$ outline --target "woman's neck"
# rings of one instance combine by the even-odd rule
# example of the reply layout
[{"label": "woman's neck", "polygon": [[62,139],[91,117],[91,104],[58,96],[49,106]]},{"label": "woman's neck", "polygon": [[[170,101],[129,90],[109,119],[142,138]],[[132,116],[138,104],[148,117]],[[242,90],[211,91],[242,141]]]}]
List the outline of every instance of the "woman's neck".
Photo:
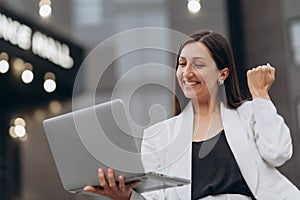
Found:
[{"label": "woman's neck", "polygon": [[220,111],[220,102],[215,98],[216,99],[211,99],[204,101],[203,101],[196,99],[192,99],[192,103],[193,107],[194,115],[211,115],[213,113],[219,113]]}]

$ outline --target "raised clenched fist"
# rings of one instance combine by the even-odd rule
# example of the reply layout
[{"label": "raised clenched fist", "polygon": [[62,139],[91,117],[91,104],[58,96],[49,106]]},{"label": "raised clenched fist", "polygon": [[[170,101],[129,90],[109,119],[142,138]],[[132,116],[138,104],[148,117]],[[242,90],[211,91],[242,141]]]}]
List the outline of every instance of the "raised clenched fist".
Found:
[{"label": "raised clenched fist", "polygon": [[253,99],[255,98],[259,98],[270,99],[268,92],[275,79],[275,68],[273,67],[268,63],[267,65],[262,65],[247,71],[247,80],[249,89]]}]

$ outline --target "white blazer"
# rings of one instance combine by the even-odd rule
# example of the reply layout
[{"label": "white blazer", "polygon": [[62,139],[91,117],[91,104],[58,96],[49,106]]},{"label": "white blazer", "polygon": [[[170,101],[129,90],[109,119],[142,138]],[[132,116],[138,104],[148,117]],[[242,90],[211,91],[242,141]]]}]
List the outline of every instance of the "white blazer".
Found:
[{"label": "white blazer", "polygon": [[[259,200],[300,200],[300,190],[295,186],[275,168],[281,165],[292,157],[292,144],[289,129],[284,122],[283,118],[277,114],[277,110],[271,101],[257,98],[252,101],[246,102],[237,109],[230,109],[221,103],[221,115],[225,133],[228,143],[244,178],[253,194]],[[145,130],[141,149],[143,163],[146,171],[154,171],[184,178],[191,179],[191,154],[193,126],[193,110],[191,101],[179,115],[154,125]],[[131,199],[154,199],[158,200],[162,199],[175,200],[180,199],[184,200],[191,199],[191,185],[145,193],[141,196],[133,191]]]}]

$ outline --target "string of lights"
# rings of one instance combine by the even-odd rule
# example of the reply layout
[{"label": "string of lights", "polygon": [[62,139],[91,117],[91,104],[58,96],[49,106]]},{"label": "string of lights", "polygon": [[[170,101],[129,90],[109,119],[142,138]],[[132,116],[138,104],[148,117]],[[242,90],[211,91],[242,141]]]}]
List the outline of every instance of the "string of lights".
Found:
[{"label": "string of lights", "polygon": [[[11,64],[8,58],[8,54],[5,52],[1,52],[0,55],[0,72],[1,74],[5,74],[9,71],[10,67],[11,66],[14,74],[16,78],[20,78],[24,84],[28,84],[32,82],[34,80],[33,65],[27,62],[24,62],[24,60],[20,58],[12,58]],[[53,72],[46,72],[44,76],[44,82],[42,83],[45,91],[48,93],[52,93],[54,92],[56,88],[55,75]]]},{"label": "string of lights", "polygon": [[[5,96],[0,99],[0,104],[5,106],[5,111],[1,113],[1,118],[3,125],[0,131],[5,133],[15,140],[26,141],[30,130],[31,124],[36,122],[29,120],[35,118],[39,124],[49,115],[49,111],[53,114],[59,114],[61,107],[61,101],[72,96],[73,83],[83,58],[83,49],[72,42],[54,33],[49,29],[37,25],[28,20],[21,18],[5,8],[0,8],[0,44],[1,48],[0,55],[0,89],[5,89]],[[51,15],[51,0],[41,0],[39,3],[40,10],[39,11],[41,17],[46,18]],[[44,106],[48,103],[48,109]],[[30,112],[32,117],[27,116]]]},{"label": "string of lights", "polygon": [[[0,52],[0,70],[1,76],[5,76],[10,69],[14,75],[17,79],[21,80],[20,83],[23,82],[23,84],[29,85],[34,79],[33,66],[29,62],[25,62],[22,58],[13,58],[9,59],[9,55],[5,52]],[[23,117],[18,117],[14,119],[11,119],[9,131],[9,134],[12,138],[21,140],[25,142],[28,136],[26,128],[26,123]],[[44,76],[44,82],[40,84],[42,84],[45,92],[48,93],[54,93],[56,88],[55,75],[53,72],[47,72]],[[51,109],[53,113],[58,113],[57,110],[60,110],[60,104],[57,100],[51,103]]]}]

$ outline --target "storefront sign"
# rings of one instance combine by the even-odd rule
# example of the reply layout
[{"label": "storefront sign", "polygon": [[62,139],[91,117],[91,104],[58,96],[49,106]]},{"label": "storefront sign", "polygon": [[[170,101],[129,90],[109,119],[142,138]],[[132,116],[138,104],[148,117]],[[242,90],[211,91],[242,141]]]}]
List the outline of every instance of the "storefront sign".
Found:
[{"label": "storefront sign", "polygon": [[32,51],[32,53],[38,56],[48,60],[53,63],[66,69],[71,69],[74,64],[74,60],[70,54],[70,48],[68,45],[61,42],[39,31],[35,31],[30,27],[1,13],[0,14],[0,40],[1,38],[22,49]]}]

